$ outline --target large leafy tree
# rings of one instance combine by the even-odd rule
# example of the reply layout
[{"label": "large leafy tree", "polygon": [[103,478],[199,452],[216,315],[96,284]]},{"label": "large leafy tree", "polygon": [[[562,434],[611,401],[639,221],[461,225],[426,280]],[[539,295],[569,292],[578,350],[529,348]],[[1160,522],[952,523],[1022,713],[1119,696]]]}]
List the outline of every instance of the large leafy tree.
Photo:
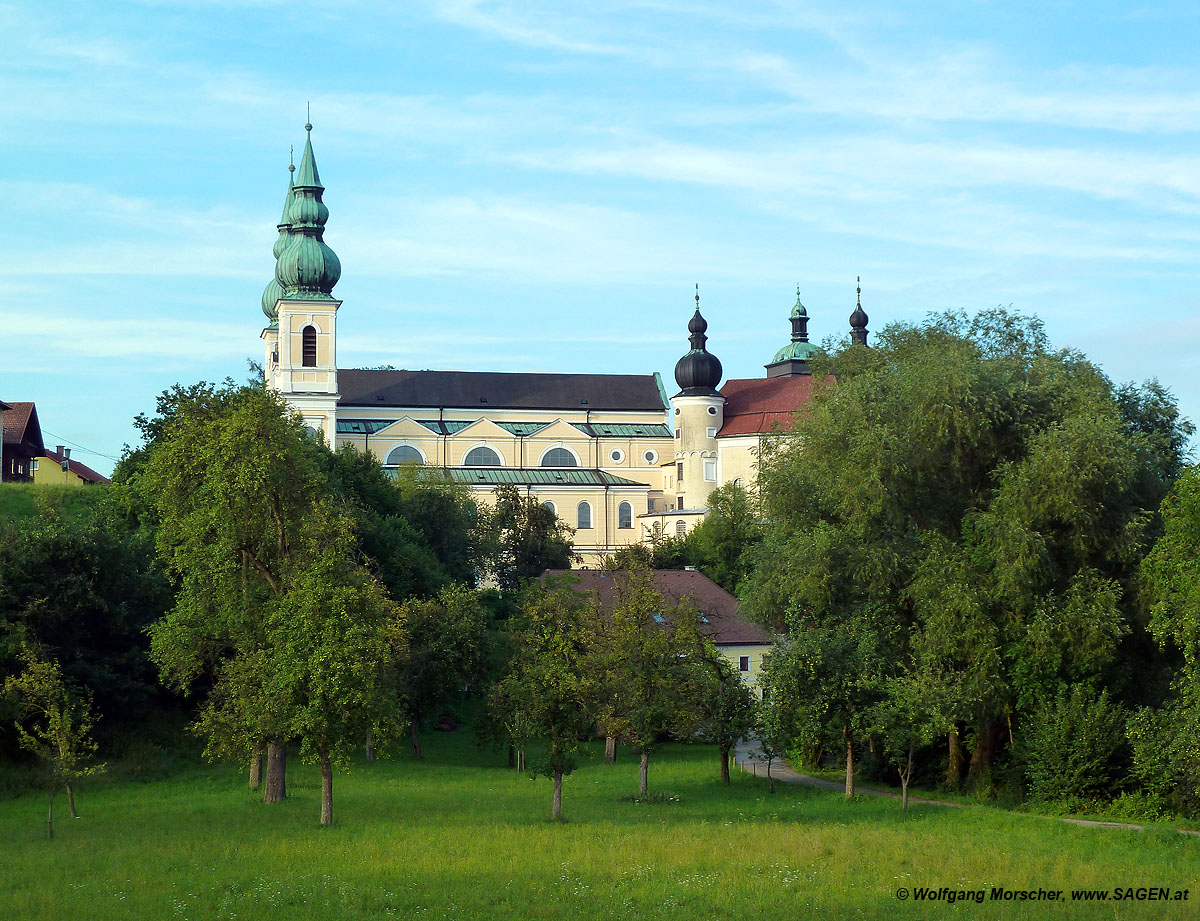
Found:
[{"label": "large leafy tree", "polygon": [[206,738],[209,752],[250,758],[252,786],[257,783],[263,749],[268,757],[264,799],[270,803],[285,798],[286,741],[299,737],[303,754],[321,762],[330,795],[329,764],[349,735],[387,719],[395,694],[367,692],[367,678],[385,688],[383,649],[398,619],[382,587],[360,566],[353,519],[322,471],[329,460],[278,395],[260,386],[235,387],[231,384],[195,399],[189,392],[168,411],[132,481],[152,505],[158,525],[158,552],[180,583],[174,608],[151,629],[152,653],[165,679],[183,689],[205,674],[214,682],[195,726]]},{"label": "large leafy tree", "polygon": [[[972,737],[971,775],[984,778],[998,749],[1046,709],[1039,703],[1072,682],[1119,686],[1123,694],[1138,692],[1126,674],[1160,667],[1135,640],[1139,626],[1129,584],[1155,526],[1154,512],[1177,468],[1189,428],[1178,416],[1169,395],[1155,384],[1117,389],[1078,353],[1051,350],[1039,322],[1000,310],[967,317],[936,315],[920,326],[887,327],[875,348],[848,347],[817,362],[814,396],[791,434],[773,439],[761,456],[760,487],[765,536],[746,590],[748,610],[765,623],[790,628],[798,678],[805,676],[816,636],[857,635],[859,625],[870,622],[883,661],[919,670],[931,720],[943,722],[951,778],[958,780],[961,734]],[[841,658],[830,644],[818,643],[818,653]],[[889,674],[884,671],[878,686],[887,694]],[[782,687],[788,680],[780,671],[770,679]],[[849,726],[845,713],[827,715]]]}]

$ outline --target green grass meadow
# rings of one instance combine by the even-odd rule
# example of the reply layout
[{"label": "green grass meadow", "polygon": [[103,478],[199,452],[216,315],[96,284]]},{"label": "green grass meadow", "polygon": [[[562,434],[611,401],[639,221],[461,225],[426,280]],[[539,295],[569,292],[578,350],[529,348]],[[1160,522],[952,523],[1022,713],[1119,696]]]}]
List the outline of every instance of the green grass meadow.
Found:
[{"label": "green grass meadow", "polygon": [[[617,766],[604,766],[598,745],[564,785],[565,824],[549,822],[551,782],[529,779],[503,767],[501,755],[476,749],[466,733],[429,735],[423,763],[401,756],[335,774],[335,827],[319,829],[319,777],[314,767],[291,762],[288,802],[267,807],[245,789],[242,771],[230,765],[193,767],[166,779],[135,781],[110,777],[79,789],[80,820],[71,820],[61,796],[56,805],[56,838],[45,839],[45,797],[28,795],[0,802],[0,917],[9,921],[52,919],[321,919],[410,918],[647,919],[968,918],[972,919],[1177,918],[1200,917],[1200,841],[1165,828],[1143,832],[1073,827],[1053,820],[983,808],[915,807],[906,815],[894,801],[865,798],[848,803],[837,793],[780,785],[769,795],[765,780],[736,772],[731,787],[720,786],[715,751],[705,746],[669,746],[651,763],[651,789],[678,796],[678,801],[643,804],[621,800],[637,788],[637,760],[622,749]],[[1198,889],[1189,903],[940,903],[899,901],[897,888],[921,886],[963,888],[1065,889],[1152,886]]]}]

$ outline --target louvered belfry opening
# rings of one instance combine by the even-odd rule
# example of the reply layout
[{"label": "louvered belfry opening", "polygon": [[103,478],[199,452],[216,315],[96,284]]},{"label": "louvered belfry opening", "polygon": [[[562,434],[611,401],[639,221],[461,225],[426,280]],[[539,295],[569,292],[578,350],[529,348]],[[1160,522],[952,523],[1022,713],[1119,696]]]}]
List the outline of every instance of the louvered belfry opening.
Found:
[{"label": "louvered belfry opening", "polygon": [[306,326],[302,332],[302,367],[317,367],[317,334],[314,326]]}]

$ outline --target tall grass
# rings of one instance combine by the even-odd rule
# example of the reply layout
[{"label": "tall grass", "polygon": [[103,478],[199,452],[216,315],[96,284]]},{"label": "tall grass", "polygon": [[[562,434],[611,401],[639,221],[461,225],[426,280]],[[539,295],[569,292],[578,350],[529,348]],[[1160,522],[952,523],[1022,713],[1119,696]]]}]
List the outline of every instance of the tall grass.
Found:
[{"label": "tall grass", "polygon": [[837,794],[780,784],[771,796],[764,779],[736,774],[730,787],[719,784],[717,758],[710,747],[669,747],[652,761],[651,788],[677,796],[677,802],[628,802],[637,785],[637,761],[625,751],[616,766],[605,766],[598,746],[564,787],[565,824],[549,823],[550,784],[506,770],[497,754],[477,751],[463,733],[429,737],[423,763],[406,756],[359,765],[335,776],[335,827],[319,829],[319,778],[314,768],[293,763],[287,803],[267,807],[245,790],[242,772],[233,766],[196,766],[168,779],[81,789],[79,820],[59,819],[55,840],[45,840],[43,797],[29,795],[0,803],[0,919],[33,919],[437,918],[656,919],[935,918],[1195,918],[1195,903],[949,905],[896,900],[899,886],[992,887],[1066,889],[1115,885],[1191,887],[1200,871],[1200,842],[1179,835],[1078,828],[1046,819],[983,809],[912,808],[906,815],[890,800],[845,801]]}]

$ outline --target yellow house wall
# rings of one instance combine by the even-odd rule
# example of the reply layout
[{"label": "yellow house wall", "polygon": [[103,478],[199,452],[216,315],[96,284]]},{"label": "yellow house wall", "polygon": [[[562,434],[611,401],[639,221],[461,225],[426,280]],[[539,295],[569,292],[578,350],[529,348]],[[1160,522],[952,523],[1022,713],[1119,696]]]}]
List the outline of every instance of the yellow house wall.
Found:
[{"label": "yellow house wall", "polygon": [[722,485],[741,479],[744,485],[749,489],[757,484],[759,436],[724,438],[718,440],[719,459],[718,470]]},{"label": "yellow house wall", "polygon": [[762,674],[764,658],[772,649],[771,644],[748,644],[744,645],[722,645],[717,647],[721,654],[726,657],[736,671],[741,656],[749,656],[749,672],[738,672],[742,678],[754,691],[757,696],[761,697],[760,679]]},{"label": "yellow house wall", "polygon": [[84,480],[76,474],[70,471],[63,471],[59,462],[44,456],[37,459],[37,468],[33,474],[33,484],[38,485],[60,485],[79,486],[84,485]]}]

